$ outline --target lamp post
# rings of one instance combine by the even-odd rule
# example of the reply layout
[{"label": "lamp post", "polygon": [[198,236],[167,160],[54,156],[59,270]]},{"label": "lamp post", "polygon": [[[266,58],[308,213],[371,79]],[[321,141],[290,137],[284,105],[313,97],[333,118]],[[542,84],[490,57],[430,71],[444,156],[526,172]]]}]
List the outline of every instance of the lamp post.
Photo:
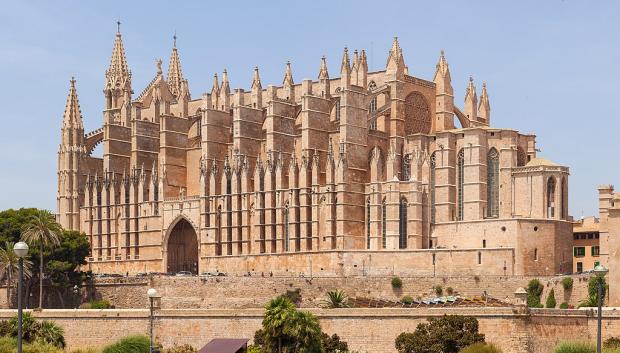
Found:
[{"label": "lamp post", "polygon": [[154,300],[157,296],[157,292],[155,288],[150,288],[147,292],[148,297],[150,302],[150,314],[149,318],[150,328],[150,353],[155,353],[159,350],[155,350],[153,337],[154,311]]},{"label": "lamp post", "polygon": [[603,286],[603,279],[608,272],[608,269],[601,265],[596,265],[593,271],[598,279],[598,309],[597,332],[597,353],[601,353],[601,347],[602,325],[602,308]]},{"label": "lamp post", "polygon": [[22,340],[23,308],[22,299],[23,293],[23,270],[24,258],[27,254],[29,249],[27,244],[23,240],[14,245],[13,251],[19,259],[18,290],[18,326],[17,349],[17,353],[22,353]]}]

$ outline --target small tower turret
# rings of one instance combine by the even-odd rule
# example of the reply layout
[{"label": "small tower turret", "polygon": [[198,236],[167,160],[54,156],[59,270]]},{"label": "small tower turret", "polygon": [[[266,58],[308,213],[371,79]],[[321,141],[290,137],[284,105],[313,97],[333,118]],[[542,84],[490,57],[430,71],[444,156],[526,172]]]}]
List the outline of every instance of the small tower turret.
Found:
[{"label": "small tower turret", "polygon": [[259,71],[258,67],[256,66],[253,73],[253,78],[251,88],[251,103],[253,108],[260,109],[262,108],[262,86],[260,78]]},{"label": "small tower turret", "polygon": [[466,90],[464,110],[464,113],[470,121],[475,122],[477,121],[477,95],[475,85],[474,87],[473,77],[470,76],[468,86]]},{"label": "small tower turret", "polygon": [[180,59],[176,45],[177,35],[176,37],[176,33],[173,38],[173,47],[172,52],[170,58],[168,70],[167,81],[170,91],[175,98],[179,100],[184,80],[182,72]]},{"label": "small tower turret", "polygon": [[[113,50],[109,67],[106,71],[105,76],[105,80],[104,93],[106,100],[105,104],[106,110],[119,109],[125,106],[129,112],[129,106],[133,92],[131,86],[131,73],[128,67],[125,55],[120,29],[120,22],[117,22],[118,28],[115,38]],[[115,115],[110,113],[106,118],[107,121],[112,122],[111,120]],[[128,116],[124,116],[124,120],[128,120]]]},{"label": "small tower turret", "polygon": [[440,131],[454,129],[454,94],[451,82],[449,67],[444,55],[444,51],[442,49],[433,80],[436,86],[436,119],[435,130]]},{"label": "small tower turret", "polygon": [[74,78],[70,80],[70,86],[64,113],[61,131],[61,141],[58,153],[58,181],[57,202],[59,223],[66,229],[75,230],[79,230],[79,208],[84,190],[83,179],[81,175],[82,161],[84,160],[86,153],[84,142],[84,131],[80,108]]},{"label": "small tower turret", "polygon": [[487,83],[483,82],[483,86],[478,107],[478,111],[479,117],[482,123],[488,126],[490,126],[491,111],[489,99],[486,84]]},{"label": "small tower turret", "polygon": [[230,85],[228,77],[228,74],[226,69],[225,68],[222,74],[222,83],[219,94],[219,103],[221,110],[226,111],[230,110]]},{"label": "small tower turret", "polygon": [[318,78],[318,90],[321,96],[326,98],[330,98],[330,83],[327,65],[325,55],[321,59],[320,68]]},{"label": "small tower turret", "polygon": [[349,56],[348,49],[346,46],[344,49],[340,72],[341,74],[341,88],[347,88],[350,86],[351,82],[351,68]]},{"label": "small tower turret", "polygon": [[388,56],[386,67],[386,72],[390,75],[399,78],[404,76],[406,68],[403,55],[402,50],[399,45],[398,37],[394,37],[393,43]]},{"label": "small tower turret", "polygon": [[286,66],[285,73],[283,81],[283,86],[284,90],[285,98],[291,102],[295,102],[295,94],[293,77],[292,72],[291,65],[290,61],[287,61]]},{"label": "small tower turret", "polygon": [[210,96],[211,98],[211,107],[209,108],[215,109],[219,109],[219,100],[220,90],[217,73],[214,74],[213,84]]}]

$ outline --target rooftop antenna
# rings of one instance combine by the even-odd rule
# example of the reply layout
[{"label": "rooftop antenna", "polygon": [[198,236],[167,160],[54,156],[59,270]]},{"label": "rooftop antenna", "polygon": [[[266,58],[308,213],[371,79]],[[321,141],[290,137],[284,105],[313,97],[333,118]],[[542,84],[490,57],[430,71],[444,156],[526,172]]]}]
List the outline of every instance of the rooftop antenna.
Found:
[{"label": "rooftop antenna", "polygon": [[121,26],[120,18],[118,18],[116,23],[117,25],[117,33],[120,33],[120,24]]},{"label": "rooftop antenna", "polygon": [[177,39],[176,30],[174,31],[173,40],[173,44],[176,49],[176,41]]}]

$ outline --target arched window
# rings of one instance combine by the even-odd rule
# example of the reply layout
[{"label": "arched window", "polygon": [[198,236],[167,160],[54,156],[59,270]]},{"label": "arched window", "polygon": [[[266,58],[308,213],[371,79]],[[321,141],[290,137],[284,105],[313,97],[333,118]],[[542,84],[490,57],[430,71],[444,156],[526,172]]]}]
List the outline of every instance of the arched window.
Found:
[{"label": "arched window", "polygon": [[287,253],[289,250],[290,234],[289,229],[290,231],[289,216],[289,210],[288,203],[285,207],[284,212],[284,249]]},{"label": "arched window", "polygon": [[366,248],[370,250],[371,240],[371,207],[370,198],[367,198],[366,207]]},{"label": "arched window", "polygon": [[436,159],[436,154],[434,151],[430,158],[430,181],[429,185],[430,191],[430,203],[431,213],[430,217],[431,219],[431,223],[435,223],[435,215],[436,211],[435,206],[435,193]]},{"label": "arched window", "polygon": [[407,181],[410,179],[411,175],[411,155],[409,154],[405,154],[402,159],[401,172],[401,180],[403,181]]},{"label": "arched window", "polygon": [[499,153],[495,148],[491,148],[488,153],[487,158],[487,217],[493,218],[499,216]]},{"label": "arched window", "polygon": [[408,248],[407,247],[407,201],[404,197],[400,199],[399,208],[399,248],[402,249]]},{"label": "arched window", "polygon": [[335,120],[338,121],[340,120],[341,112],[340,113],[341,107],[340,101],[336,101],[335,108]]},{"label": "arched window", "polygon": [[387,246],[387,212],[386,199],[384,198],[382,202],[382,247],[384,250]]},{"label": "arched window", "polygon": [[197,135],[199,138],[202,134],[201,133],[202,120],[201,122],[202,118],[200,116],[197,120],[196,124],[197,130]]},{"label": "arched window", "polygon": [[377,98],[376,96],[371,99],[369,107],[369,111],[371,114],[377,111]]},{"label": "arched window", "polygon": [[458,153],[457,160],[457,220],[463,220],[464,208],[464,152],[462,148]]},{"label": "arched window", "polygon": [[555,184],[556,186],[555,178],[551,177],[549,177],[547,184],[547,194],[546,192],[547,200],[547,218],[552,218],[554,217],[555,205]]}]

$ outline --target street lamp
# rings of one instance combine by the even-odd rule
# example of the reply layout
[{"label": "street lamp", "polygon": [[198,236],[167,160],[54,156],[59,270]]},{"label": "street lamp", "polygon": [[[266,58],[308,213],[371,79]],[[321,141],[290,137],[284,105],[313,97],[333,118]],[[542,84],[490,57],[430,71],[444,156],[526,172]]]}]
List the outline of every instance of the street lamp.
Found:
[{"label": "street lamp", "polygon": [[608,272],[608,269],[601,265],[596,265],[593,271],[598,279],[598,310],[597,333],[597,353],[601,353],[601,347],[602,325],[602,308],[603,286],[603,279]]},{"label": "street lamp", "polygon": [[156,289],[152,288],[151,288],[147,290],[147,295],[149,299],[150,303],[150,315],[149,319],[150,323],[150,353],[157,353],[160,351],[154,347],[153,337],[154,311],[154,299],[157,298],[157,293]]},{"label": "street lamp", "polygon": [[22,338],[23,310],[22,306],[23,278],[23,270],[24,258],[27,254],[29,249],[27,244],[23,240],[14,245],[13,251],[19,259],[18,290],[18,326],[17,349],[17,353],[22,353]]}]

